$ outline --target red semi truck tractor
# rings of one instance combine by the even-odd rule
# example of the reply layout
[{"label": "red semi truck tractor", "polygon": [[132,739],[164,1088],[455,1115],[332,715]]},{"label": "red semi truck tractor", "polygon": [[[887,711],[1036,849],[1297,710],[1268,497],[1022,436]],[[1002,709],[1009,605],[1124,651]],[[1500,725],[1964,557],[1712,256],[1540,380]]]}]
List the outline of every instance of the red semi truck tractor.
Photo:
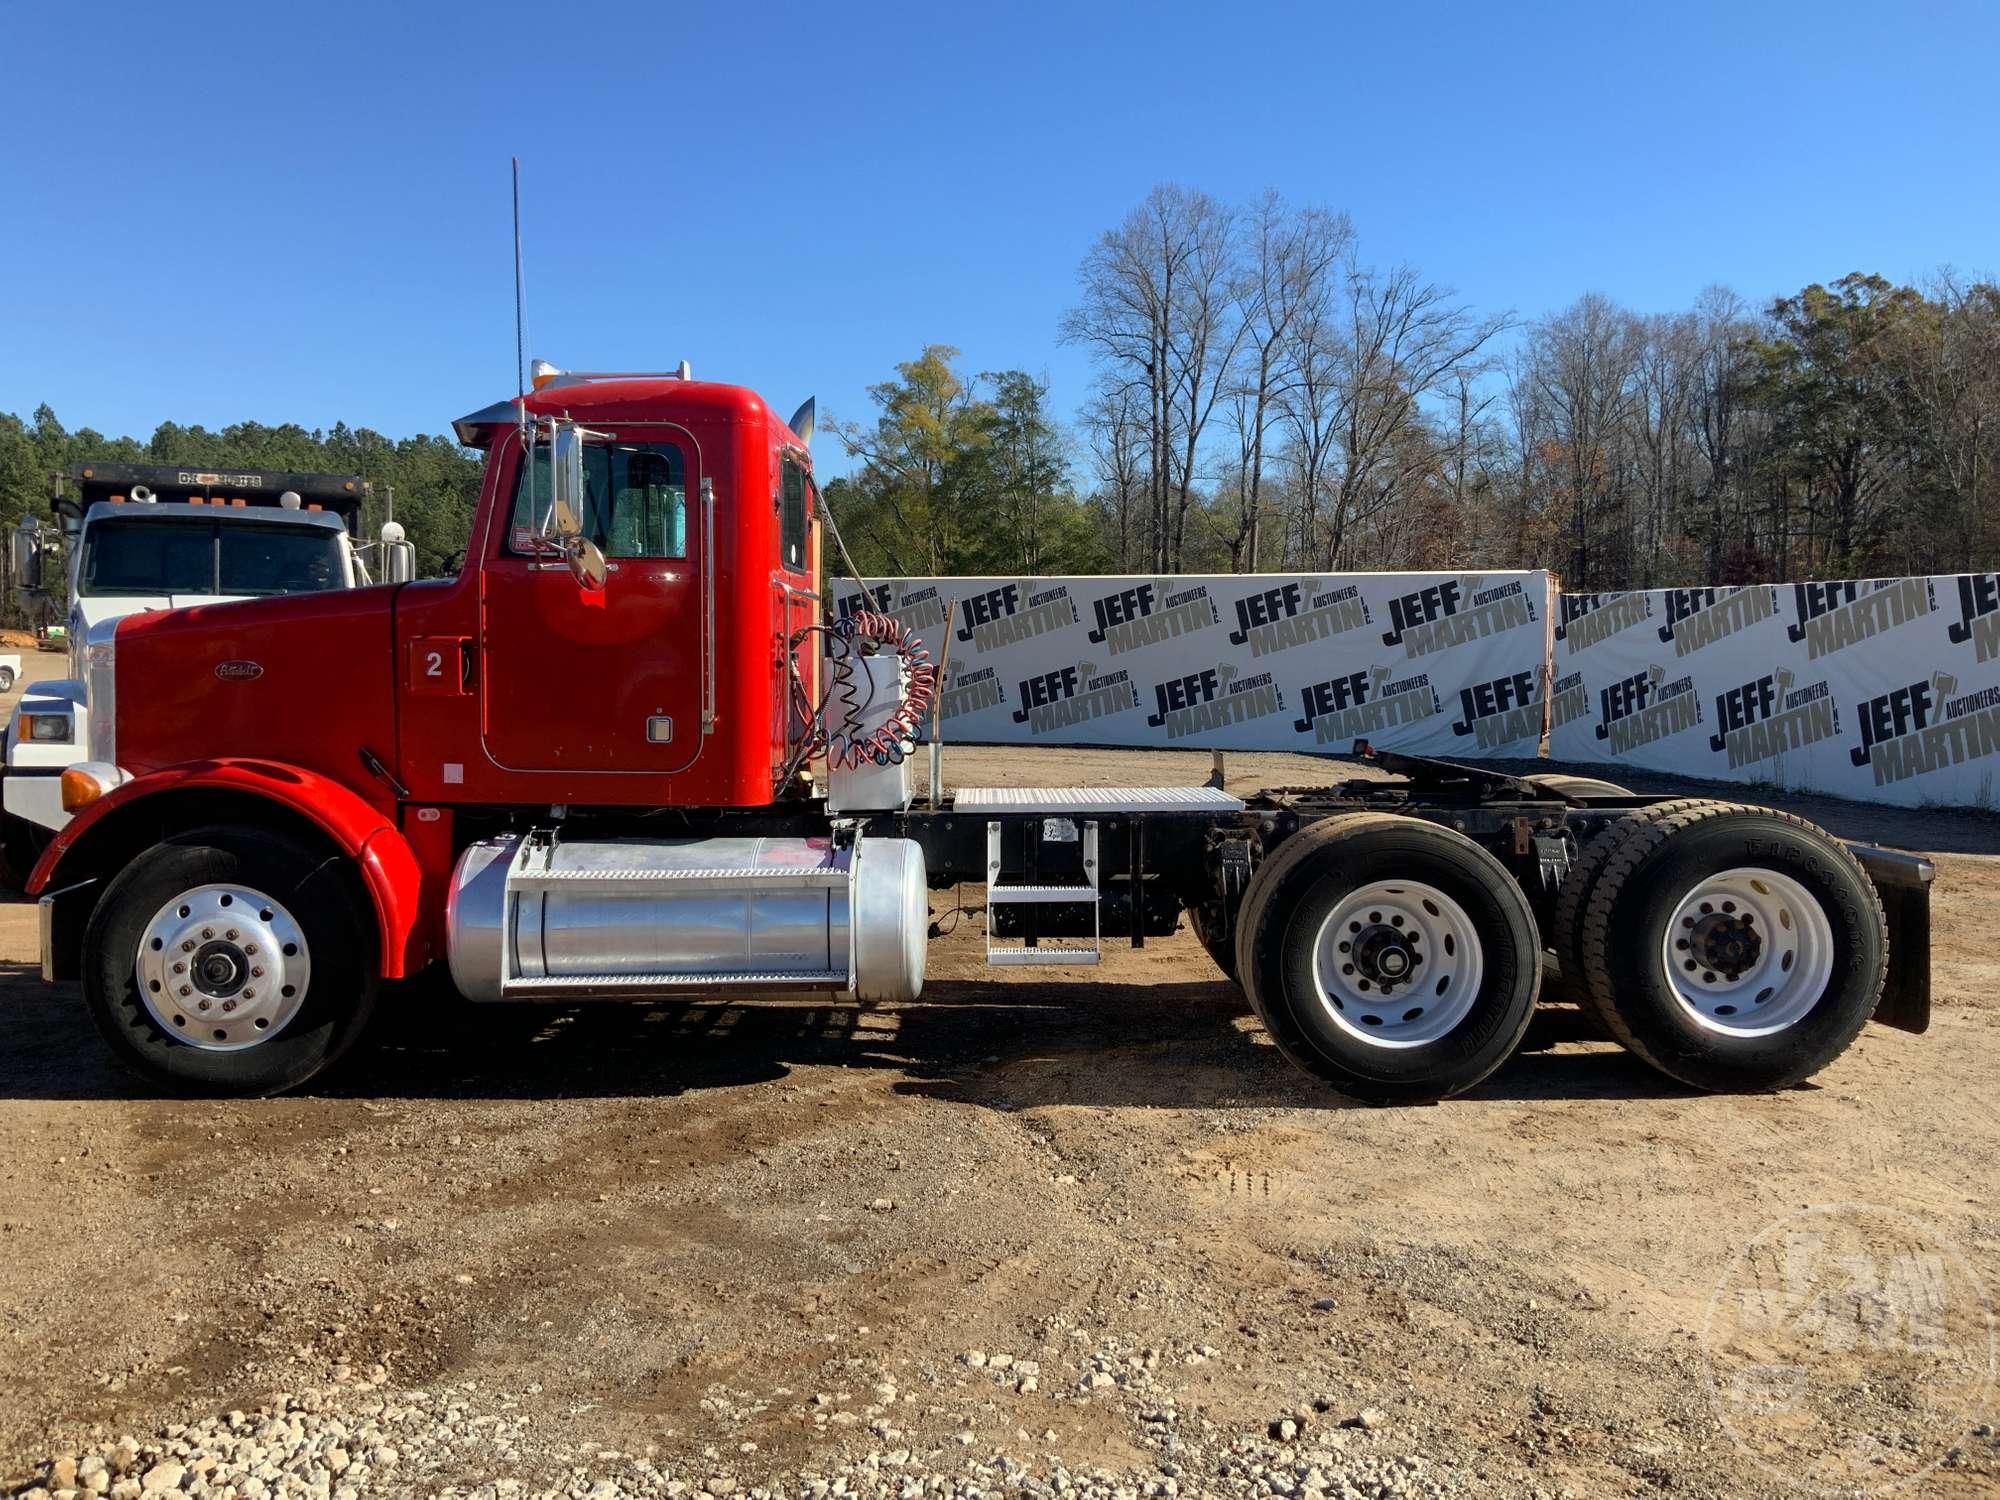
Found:
[{"label": "red semi truck tractor", "polygon": [[983,880],[995,963],[1091,963],[1099,938],[1166,935],[1183,915],[1291,1061],[1341,1091],[1380,1103],[1437,1099],[1471,1087],[1512,1055],[1544,987],[1596,1010],[1617,1039],[1675,1079],[1717,1090],[1779,1088],[1821,1069],[1872,1019],[1921,1032],[1929,1016],[1927,863],[1908,855],[1846,844],[1794,816],[1719,801],[1638,797],[1603,782],[1527,777],[1383,754],[1370,778],[1233,797],[1219,787],[967,788],[913,802],[908,757],[937,683],[922,650],[888,617],[861,609],[831,618],[819,589],[821,533],[838,537],[813,485],[807,438],[747,389],[692,380],[681,375],[539,375],[537,389],[457,423],[460,440],[486,449],[485,481],[458,577],[133,614],[94,630],[82,653],[94,703],[89,759],[62,777],[69,820],[34,868],[45,979],[80,980],[85,1004],[121,1058],[185,1090],[267,1092],[295,1087],[343,1054],[378,1013],[421,1004],[434,987],[396,984],[440,966],[470,1002],[711,999],[803,993],[895,1002],[922,989],[930,889]]}]

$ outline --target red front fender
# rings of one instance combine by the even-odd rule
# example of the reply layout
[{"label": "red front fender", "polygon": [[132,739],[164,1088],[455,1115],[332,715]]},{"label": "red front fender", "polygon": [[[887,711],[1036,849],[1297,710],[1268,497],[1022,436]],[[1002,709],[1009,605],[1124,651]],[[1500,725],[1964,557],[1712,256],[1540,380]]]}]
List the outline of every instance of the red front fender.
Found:
[{"label": "red front fender", "polygon": [[43,852],[24,888],[30,896],[41,893],[71,869],[79,869],[78,877],[109,872],[78,867],[92,863],[88,851],[119,826],[137,803],[160,808],[157,799],[179,793],[229,793],[257,798],[315,826],[355,864],[370,895],[377,920],[382,977],[398,979],[423,968],[431,958],[429,932],[422,921],[421,870],[411,846],[385,812],[344,785],[315,772],[280,763],[220,757],[143,775],[117,788],[79,812]]}]

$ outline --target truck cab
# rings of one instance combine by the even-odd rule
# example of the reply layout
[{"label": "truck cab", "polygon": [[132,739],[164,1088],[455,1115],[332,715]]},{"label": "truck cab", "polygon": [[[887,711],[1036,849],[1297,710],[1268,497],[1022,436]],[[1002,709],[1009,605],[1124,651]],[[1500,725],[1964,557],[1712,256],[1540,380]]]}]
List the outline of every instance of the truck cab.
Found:
[{"label": "truck cab", "polygon": [[[358,475],[262,471],[218,473],[168,465],[93,463],[78,466],[51,504],[56,530],[29,523],[11,539],[18,585],[56,601],[69,598],[64,637],[70,665],[65,677],[30,682],[5,727],[5,777],[0,782],[9,862],[20,870],[68,818],[59,803],[59,773],[89,753],[93,707],[85,683],[84,659],[90,639],[127,615],[298,593],[359,588],[373,582],[356,540],[365,483]],[[60,556],[66,587],[51,588]]]}]

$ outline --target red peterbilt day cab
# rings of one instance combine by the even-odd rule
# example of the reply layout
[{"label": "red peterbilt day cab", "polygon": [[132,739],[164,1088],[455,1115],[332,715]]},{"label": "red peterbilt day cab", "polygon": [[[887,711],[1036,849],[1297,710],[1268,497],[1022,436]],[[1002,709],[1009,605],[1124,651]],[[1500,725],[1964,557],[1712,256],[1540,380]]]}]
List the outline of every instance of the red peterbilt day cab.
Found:
[{"label": "red peterbilt day cab", "polygon": [[1099,936],[1170,934],[1183,914],[1289,1058],[1342,1090],[1376,1101],[1430,1100],[1469,1088],[1512,1055],[1543,988],[1596,1009],[1617,1039],[1668,1074],[1708,1089],[1772,1088],[1803,1078],[1838,1055],[1871,1017],[1920,1032],[1929,1013],[1927,863],[1838,841],[1798,818],[1723,802],[1648,798],[1580,777],[1526,777],[1383,755],[1386,776],[1233,798],[1218,787],[969,789],[912,803],[908,757],[936,685],[926,654],[883,613],[825,610],[807,408],[788,425],[750,390],[680,376],[538,376],[538,389],[457,423],[460,440],[487,450],[485,480],[458,577],[132,615],[94,632],[84,649],[94,702],[89,761],[64,774],[69,822],[34,869],[46,979],[78,979],[96,1022],[123,1060],[186,1089],[265,1092],[296,1086],[348,1050],[377,1011],[424,1002],[404,981],[441,964],[468,1000],[695,999],[808,992],[894,1002],[921,991],[930,887],[985,880],[989,958],[1003,964],[1095,962]]}]

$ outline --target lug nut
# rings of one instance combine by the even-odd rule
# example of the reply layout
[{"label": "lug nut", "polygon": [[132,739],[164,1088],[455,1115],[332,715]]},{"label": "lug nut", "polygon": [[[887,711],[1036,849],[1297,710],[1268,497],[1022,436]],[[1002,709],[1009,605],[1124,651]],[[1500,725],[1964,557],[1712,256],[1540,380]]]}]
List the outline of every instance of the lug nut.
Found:
[{"label": "lug nut", "polygon": [[255,997],[255,991],[253,988],[247,988],[242,991],[242,998],[247,1000]]},{"label": "lug nut", "polygon": [[246,955],[253,956],[257,953],[257,948],[254,942],[245,944],[243,950]]},{"label": "lug nut", "polygon": [[178,993],[184,997],[191,994],[191,986],[184,984],[178,987]]},{"label": "lug nut", "polygon": [[203,927],[201,935],[204,940],[213,939],[215,930],[211,927]]},{"label": "lug nut", "polygon": [[185,972],[187,966],[183,961],[175,961],[172,966],[172,973],[179,974]]},{"label": "lug nut", "polygon": [[239,935],[237,930],[232,928],[227,930],[225,933],[226,940],[233,942],[238,940]]},{"label": "lug nut", "polygon": [[192,952],[196,946],[192,939],[182,941],[181,948],[181,952]]},{"label": "lug nut", "polygon": [[210,1009],[212,1003],[209,999],[205,999],[198,1003],[198,1008],[202,1011],[206,1011]]},{"label": "lug nut", "polygon": [[260,978],[264,975],[262,968],[253,966],[250,971],[251,978]]},{"label": "lug nut", "polygon": [[222,1004],[222,1008],[224,1012],[231,1012],[235,1009],[237,1002],[233,1000],[225,1000]]}]

